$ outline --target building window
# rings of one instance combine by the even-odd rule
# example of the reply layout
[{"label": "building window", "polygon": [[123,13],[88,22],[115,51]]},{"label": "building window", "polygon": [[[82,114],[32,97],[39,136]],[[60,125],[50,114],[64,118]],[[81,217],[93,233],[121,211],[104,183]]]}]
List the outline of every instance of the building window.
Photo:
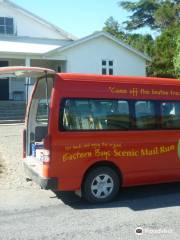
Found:
[{"label": "building window", "polygon": [[102,74],[105,75],[113,75],[113,60],[102,60]]},{"label": "building window", "polygon": [[13,18],[4,17],[0,17],[0,34],[5,34],[10,35],[14,34],[14,29]]},{"label": "building window", "polygon": [[106,66],[106,60],[102,60],[102,66]]},{"label": "building window", "polygon": [[60,73],[62,72],[62,67],[59,65],[57,68],[57,72]]},{"label": "building window", "polygon": [[109,68],[109,75],[113,75],[113,69],[111,68]]},{"label": "building window", "polygon": [[113,66],[113,61],[111,61],[113,60],[109,61],[109,66]]},{"label": "building window", "polygon": [[108,74],[106,72],[106,68],[102,68],[102,74],[104,75]]}]

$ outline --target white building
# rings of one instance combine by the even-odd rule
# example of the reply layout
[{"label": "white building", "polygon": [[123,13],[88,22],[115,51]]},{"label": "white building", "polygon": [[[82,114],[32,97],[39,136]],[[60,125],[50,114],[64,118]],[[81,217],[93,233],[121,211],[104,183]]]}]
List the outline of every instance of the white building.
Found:
[{"label": "white building", "polygon": [[[50,68],[60,72],[89,73],[104,74],[123,75],[146,76],[146,63],[149,57],[122,42],[105,32],[97,32],[89,36],[79,39],[78,39],[70,34],[24,9],[8,0],[0,0],[0,67],[5,66],[37,66]],[[14,99],[25,100],[25,79],[9,79],[9,81],[6,80],[0,80],[0,100],[9,100]]]}]

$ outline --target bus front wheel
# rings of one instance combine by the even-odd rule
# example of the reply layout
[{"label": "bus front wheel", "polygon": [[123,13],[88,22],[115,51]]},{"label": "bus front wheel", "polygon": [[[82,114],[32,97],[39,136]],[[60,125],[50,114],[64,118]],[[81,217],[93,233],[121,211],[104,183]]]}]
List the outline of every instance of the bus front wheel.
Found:
[{"label": "bus front wheel", "polygon": [[119,190],[120,184],[120,179],[118,174],[113,168],[106,166],[99,166],[99,167],[92,169],[87,175],[84,181],[83,188],[83,195],[86,200],[92,203],[98,203],[111,201],[117,194]]}]

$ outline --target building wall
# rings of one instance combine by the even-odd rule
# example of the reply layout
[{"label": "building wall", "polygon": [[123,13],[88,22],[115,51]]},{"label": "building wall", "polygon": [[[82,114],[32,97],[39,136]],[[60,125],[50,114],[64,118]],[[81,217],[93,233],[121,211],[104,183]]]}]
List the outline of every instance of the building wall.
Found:
[{"label": "building wall", "polygon": [[42,24],[31,17],[29,17],[22,12],[18,11],[14,8],[10,6],[6,3],[3,3],[1,0],[0,3],[0,16],[3,17],[11,17],[14,19],[15,31],[18,36],[22,36],[35,37],[43,38],[62,39],[66,39],[62,36],[61,36],[59,32],[56,33],[56,31],[51,29],[49,26]]},{"label": "building wall", "polygon": [[[102,74],[102,60],[106,59],[113,60],[114,75],[118,75],[141,76],[146,76],[146,60],[141,57],[107,38],[103,36],[94,39],[75,47],[71,48],[60,53],[67,61],[67,72],[84,73],[89,73]],[[58,52],[53,56],[58,58]]]}]

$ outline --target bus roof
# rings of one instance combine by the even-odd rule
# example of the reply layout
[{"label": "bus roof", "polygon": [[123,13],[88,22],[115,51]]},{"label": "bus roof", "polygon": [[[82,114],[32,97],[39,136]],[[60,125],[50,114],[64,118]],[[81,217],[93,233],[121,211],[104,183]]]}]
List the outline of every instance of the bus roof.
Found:
[{"label": "bus roof", "polygon": [[68,73],[58,73],[62,80],[81,81],[88,81],[97,82],[122,83],[129,83],[144,84],[163,85],[180,85],[180,79],[165,78],[151,77],[133,76],[126,76],[104,75],[90,74],[86,74]]}]

